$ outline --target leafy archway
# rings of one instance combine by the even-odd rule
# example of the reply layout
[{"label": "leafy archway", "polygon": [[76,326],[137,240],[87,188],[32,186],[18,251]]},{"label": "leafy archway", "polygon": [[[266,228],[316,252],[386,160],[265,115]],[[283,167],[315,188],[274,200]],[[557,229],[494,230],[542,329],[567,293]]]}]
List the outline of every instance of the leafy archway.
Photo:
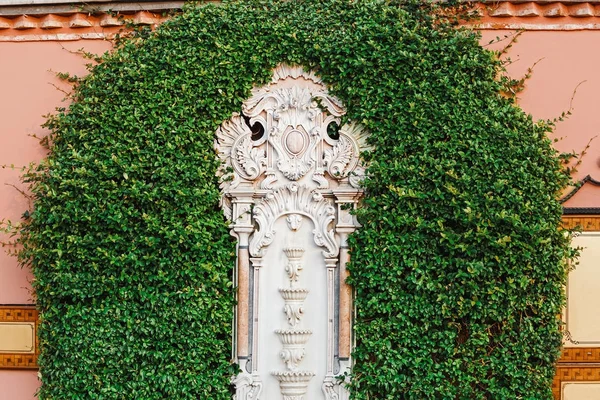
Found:
[{"label": "leafy archway", "polygon": [[569,237],[559,230],[561,207],[555,198],[568,180],[546,135],[551,126],[535,122],[499,93],[501,87],[496,78],[501,65],[492,53],[479,48],[475,32],[457,28],[413,5],[386,1],[255,1],[191,7],[153,32],[143,32],[119,45],[76,86],[72,105],[49,120],[52,146],[48,159],[26,176],[37,201],[22,231],[20,260],[33,266],[38,304],[41,311],[41,399],[95,398],[184,399],[229,399],[229,378],[236,370],[229,364],[233,293],[231,275],[235,250],[218,203],[217,161],[212,146],[214,132],[247,98],[253,85],[265,83],[277,63],[300,64],[316,71],[348,108],[347,118],[365,125],[375,149],[365,157],[370,163],[365,200],[358,212],[363,227],[352,239],[351,283],[356,287],[356,359],[352,387],[354,398],[550,398],[550,382],[561,339],[557,317],[562,305]]}]

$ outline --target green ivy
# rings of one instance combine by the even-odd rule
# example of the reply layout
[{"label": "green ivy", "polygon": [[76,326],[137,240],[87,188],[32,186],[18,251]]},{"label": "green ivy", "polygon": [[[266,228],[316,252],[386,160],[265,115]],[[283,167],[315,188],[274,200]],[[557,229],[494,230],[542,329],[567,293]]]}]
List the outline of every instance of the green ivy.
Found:
[{"label": "green ivy", "polygon": [[356,291],[356,344],[351,388],[353,399],[550,399],[550,385],[561,342],[558,316],[564,303],[565,261],[571,256],[568,237],[560,228],[561,208],[556,198],[568,180],[546,134],[553,126],[535,122],[500,93],[500,63],[494,53],[481,49],[476,32],[457,28],[430,7],[396,1],[299,0],[295,1],[249,1],[189,7],[153,32],[146,30],[124,40],[76,85],[72,104],[47,121],[51,132],[49,157],[27,176],[36,204],[21,230],[21,261],[33,267],[40,320],[41,399],[229,399],[229,379],[237,370],[230,364],[235,247],[219,207],[218,164],[212,145],[215,129],[248,99],[252,87],[269,81],[272,68],[283,61],[315,70],[348,108],[347,119],[360,122],[370,131],[374,150],[365,156],[370,163],[365,197],[357,213],[363,228],[351,237],[351,283]]}]

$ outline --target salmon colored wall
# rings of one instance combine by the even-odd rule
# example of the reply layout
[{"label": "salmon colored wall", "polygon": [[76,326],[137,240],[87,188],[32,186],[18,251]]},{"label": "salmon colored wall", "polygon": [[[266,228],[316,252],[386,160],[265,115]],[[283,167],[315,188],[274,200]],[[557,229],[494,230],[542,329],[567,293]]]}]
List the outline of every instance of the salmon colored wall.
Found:
[{"label": "salmon colored wall", "polygon": [[[557,127],[556,137],[564,137],[556,146],[562,151],[581,151],[592,136],[600,133],[600,76],[596,71],[600,62],[600,31],[580,31],[570,32],[540,31],[523,33],[508,54],[514,62],[508,68],[510,74],[516,78],[526,73],[527,69],[540,59],[526,88],[519,96],[521,106],[537,118],[554,118],[569,109],[574,90],[582,80],[573,101],[573,115]],[[7,165],[24,166],[44,156],[44,151],[30,135],[44,136],[45,131],[40,126],[44,121],[42,115],[52,112],[66,95],[52,85],[68,90],[68,86],[55,77],[55,72],[67,72],[80,75],[86,72],[83,66],[88,61],[73,52],[81,48],[100,54],[111,47],[108,42],[100,40],[67,42],[0,42],[0,164]],[[14,258],[0,251],[0,304],[34,304],[30,287],[31,274],[20,268]],[[29,202],[12,185],[23,190],[19,170],[0,169],[0,218],[8,218],[17,221]],[[39,384],[36,371],[18,371],[0,370],[0,400],[32,400]],[[592,145],[579,170],[579,179],[588,174],[600,181],[600,137]],[[600,206],[599,192],[592,189],[580,192],[571,200],[576,202],[574,206]],[[485,31],[482,43],[511,32],[497,31]],[[502,46],[506,41],[494,46]]]},{"label": "salmon colored wall", "polygon": [[[507,68],[510,76],[519,79],[527,73],[527,69],[535,65],[531,78],[527,80],[525,90],[518,95],[520,107],[539,119],[555,119],[572,106],[572,115],[566,120],[558,123],[553,137],[560,139],[556,144],[556,148],[564,152],[581,152],[593,137],[600,134],[600,76],[597,69],[600,64],[600,31],[528,31],[520,35],[507,54],[513,62]],[[575,179],[581,179],[588,174],[600,181],[600,136],[593,140],[589,149],[575,175]],[[600,207],[600,187],[590,187],[586,186],[586,190],[582,190],[567,203],[568,207]],[[514,34],[514,31],[484,31],[481,43],[486,44],[498,36]],[[508,39],[489,47],[501,48],[508,43]]]},{"label": "salmon colored wall", "polygon": [[[0,165],[13,164],[18,167],[37,161],[45,155],[44,150],[31,135],[44,136],[45,130],[39,126],[44,122],[43,115],[53,112],[56,106],[60,106],[65,94],[53,86],[53,84],[66,91],[70,87],[55,76],[55,72],[68,72],[72,74],[81,75],[85,73],[84,63],[90,62],[74,52],[81,48],[99,55],[111,47],[108,41],[95,41],[10,43],[0,42]],[[18,266],[15,258],[0,250],[0,304],[34,304],[30,286],[31,274]],[[18,221],[21,214],[28,208],[28,200],[11,185],[20,189],[24,188],[19,178],[21,171],[3,167],[0,171],[0,217]],[[0,400],[26,400],[35,399],[35,393],[39,385],[36,370],[0,370]]]},{"label": "salmon colored wall", "polygon": [[35,400],[36,398],[35,394],[39,386],[39,382],[37,376],[37,371],[2,370],[4,371],[0,371],[0,400]]},{"label": "salmon colored wall", "polygon": [[[111,47],[108,42],[99,41],[54,42],[0,43],[0,165],[25,166],[42,158],[45,154],[44,150],[31,135],[43,136],[46,132],[40,125],[45,121],[43,115],[53,112],[66,94],[57,89],[54,85],[65,91],[70,87],[55,76],[56,72],[68,72],[72,74],[81,75],[85,73],[84,63],[90,62],[74,52],[83,47],[89,52],[102,53]],[[29,273],[17,266],[16,260],[2,251],[0,255],[0,304],[33,304],[29,281],[31,277]],[[0,172],[0,217],[18,221],[21,215],[28,207],[28,200],[11,185],[23,190],[23,185],[20,181],[20,171],[4,167]]]}]

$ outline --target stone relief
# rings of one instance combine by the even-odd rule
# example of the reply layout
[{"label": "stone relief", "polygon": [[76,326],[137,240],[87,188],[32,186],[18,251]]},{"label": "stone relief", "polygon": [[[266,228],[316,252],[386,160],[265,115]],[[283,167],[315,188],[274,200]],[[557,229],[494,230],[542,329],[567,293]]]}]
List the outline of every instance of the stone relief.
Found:
[{"label": "stone relief", "polygon": [[242,373],[233,379],[232,383],[236,386],[236,393],[233,397],[233,400],[259,400],[262,389],[262,384],[259,382],[255,382],[255,379],[250,375]]},{"label": "stone relief", "polygon": [[[347,400],[348,393],[336,374],[349,372],[351,348],[351,300],[347,286],[340,276],[344,276],[348,253],[344,248],[347,236],[359,226],[350,212],[362,194],[360,184],[365,175],[366,166],[360,154],[371,149],[367,143],[368,133],[360,124],[344,123],[335,134],[327,133],[333,124],[340,126],[345,110],[341,102],[330,94],[316,73],[304,71],[302,67],[282,64],[273,70],[273,80],[265,86],[253,89],[251,97],[242,103],[241,114],[235,114],[218,128],[214,145],[221,163],[221,205],[225,215],[231,222],[232,233],[238,240],[238,263],[237,267],[238,297],[236,332],[237,359],[244,372],[233,379],[236,389],[235,400],[271,400],[272,389],[277,388],[281,400],[316,400],[320,396],[326,400]],[[278,267],[287,277],[287,285],[278,289],[285,318],[279,317],[287,326],[270,332],[279,340],[282,349],[273,356],[279,359],[279,365],[261,365],[260,320],[270,318],[259,301],[265,274],[272,274]],[[282,265],[269,265],[274,259],[267,254],[270,247],[281,235],[274,222],[283,217],[291,235],[310,234],[309,247],[286,243],[281,249],[288,262]],[[319,337],[326,338],[326,354],[311,354],[313,365],[308,365],[307,350],[316,339],[313,326],[303,327],[307,309],[319,312],[320,316],[310,315],[312,321],[325,321]],[[314,261],[318,253],[327,272],[317,280],[312,276],[303,277],[304,260],[310,255]],[[323,297],[314,297],[314,285],[319,285]],[[309,392],[309,385],[318,376],[320,383]],[[341,304],[345,306],[344,312],[335,308]],[[315,368],[314,362],[322,363],[320,369]],[[308,223],[312,228],[309,232],[303,225]],[[336,336],[344,332],[344,341]],[[311,284],[302,285],[304,279]],[[314,305],[306,309],[307,302]]]},{"label": "stone relief", "polygon": [[[303,313],[297,312],[292,319],[288,317],[288,329],[276,330],[283,347],[279,355],[288,370],[283,372],[278,371],[271,373],[279,380],[281,392],[285,399],[294,400],[303,400],[309,382],[316,373],[309,371],[299,371],[299,365],[305,357],[305,346],[312,334],[312,330],[302,329],[297,329],[297,325],[301,323]],[[302,271],[302,264],[301,260],[305,250],[299,247],[287,247],[282,250],[289,260],[286,269],[289,281],[289,288],[280,288],[279,291],[285,302],[284,312],[291,310],[301,310],[303,302],[308,294],[308,289],[297,287],[299,279],[298,271]]]},{"label": "stone relief", "polygon": [[325,247],[324,254],[328,257],[333,257],[338,253],[339,247],[333,230],[330,226],[335,218],[336,210],[329,200],[325,199],[319,191],[314,190],[292,183],[277,190],[268,193],[262,201],[254,207],[253,217],[257,224],[257,228],[250,242],[250,253],[255,257],[264,256],[264,248],[271,244],[275,237],[273,226],[274,222],[281,216],[289,213],[302,214],[313,220],[315,227],[313,231],[315,243],[319,246]]},{"label": "stone relief", "polygon": [[301,215],[297,214],[290,214],[286,219],[289,229],[293,231],[297,231],[301,226],[303,220]]}]

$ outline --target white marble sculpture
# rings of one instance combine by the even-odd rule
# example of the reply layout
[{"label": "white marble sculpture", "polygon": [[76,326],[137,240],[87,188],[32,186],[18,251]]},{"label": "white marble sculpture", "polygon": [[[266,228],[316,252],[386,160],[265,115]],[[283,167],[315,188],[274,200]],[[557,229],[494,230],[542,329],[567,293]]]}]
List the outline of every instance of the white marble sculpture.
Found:
[{"label": "white marble sculpture", "polygon": [[326,87],[316,74],[295,66],[281,65],[273,71],[273,80],[266,86],[254,89],[250,98],[244,102],[241,111],[222,124],[216,133],[215,148],[221,161],[222,208],[232,227],[232,233],[238,240],[236,279],[238,290],[238,304],[236,312],[235,359],[243,370],[234,380],[237,400],[346,400],[349,394],[339,378],[351,368],[351,290],[346,284],[346,264],[349,259],[346,238],[359,226],[351,212],[362,193],[359,185],[366,171],[359,155],[368,150],[367,133],[360,125],[350,123],[339,127],[345,110],[341,102],[329,94]]}]

